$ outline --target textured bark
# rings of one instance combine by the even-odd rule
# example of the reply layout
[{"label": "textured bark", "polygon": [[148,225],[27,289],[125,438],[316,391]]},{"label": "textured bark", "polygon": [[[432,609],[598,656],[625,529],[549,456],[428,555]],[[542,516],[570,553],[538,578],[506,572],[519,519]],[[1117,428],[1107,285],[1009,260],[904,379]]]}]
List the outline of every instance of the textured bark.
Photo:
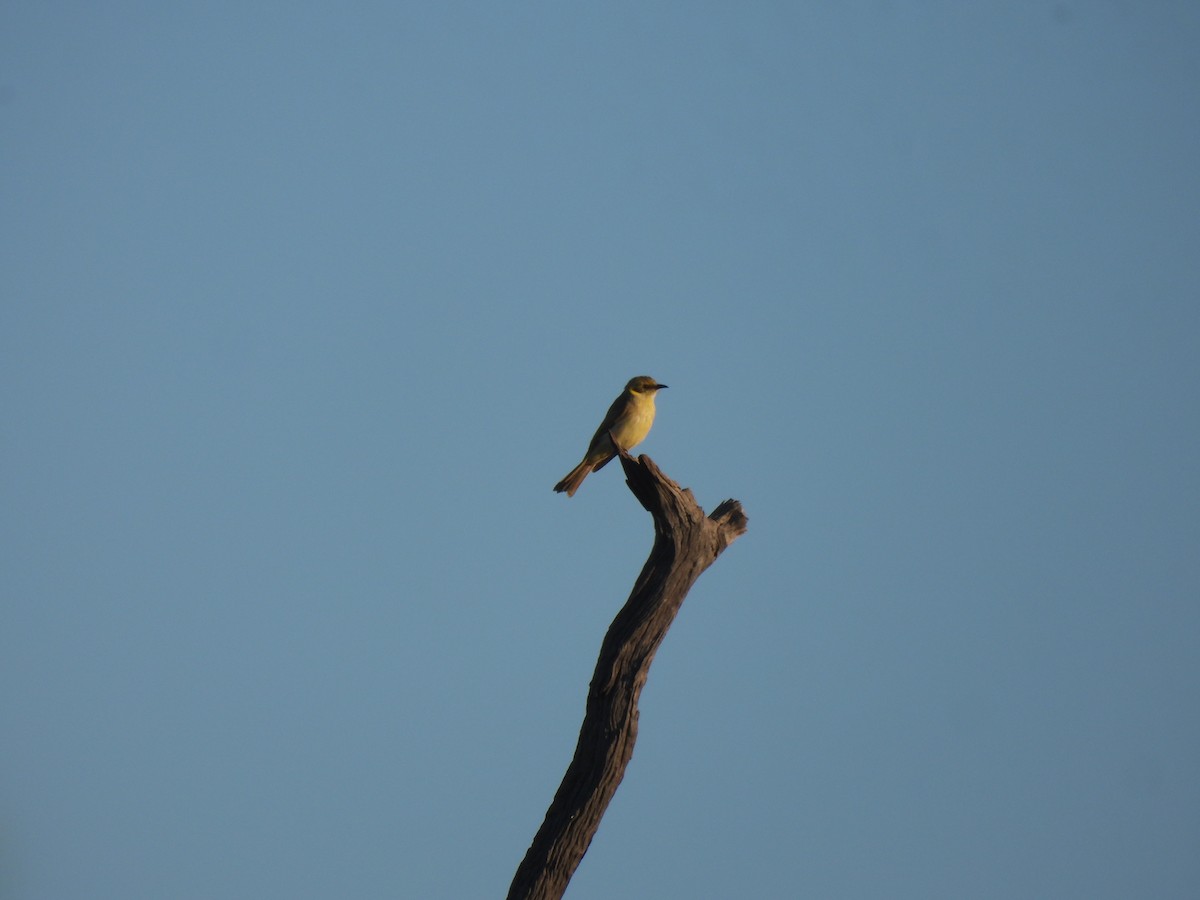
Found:
[{"label": "textured bark", "polygon": [[604,639],[587,698],[586,710],[574,757],[508,892],[508,900],[557,900],[563,896],[570,879],[587,850],[631,758],[637,732],[639,698],[655,654],[691,586],[726,547],[746,530],[747,520],[737,500],[725,500],[707,518],[690,493],[666,477],[646,455],[635,459],[623,452],[621,460],[630,490],[654,518],[655,543],[626,603],[614,619]]}]

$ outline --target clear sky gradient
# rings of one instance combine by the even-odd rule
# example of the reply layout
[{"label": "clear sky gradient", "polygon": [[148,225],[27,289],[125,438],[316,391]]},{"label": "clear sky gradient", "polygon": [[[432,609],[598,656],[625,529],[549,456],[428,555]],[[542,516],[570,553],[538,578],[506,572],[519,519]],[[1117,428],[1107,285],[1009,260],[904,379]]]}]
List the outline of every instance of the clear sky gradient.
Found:
[{"label": "clear sky gradient", "polygon": [[1200,8],[1196,3],[78,3],[12,2],[0,6],[0,459],[0,895],[15,900],[502,897],[570,759],[599,642],[649,551],[652,526],[611,465],[569,499],[553,493],[624,381],[643,372],[669,384],[644,451],[709,509],[729,496],[743,501],[751,527],[695,586],[650,673],[633,764],[568,892],[568,898],[1194,898],[1200,875]]}]

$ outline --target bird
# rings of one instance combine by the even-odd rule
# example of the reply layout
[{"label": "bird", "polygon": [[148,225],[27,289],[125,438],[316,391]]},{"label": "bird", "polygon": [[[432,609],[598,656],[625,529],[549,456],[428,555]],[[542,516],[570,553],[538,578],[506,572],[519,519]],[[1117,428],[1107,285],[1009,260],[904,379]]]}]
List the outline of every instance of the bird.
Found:
[{"label": "bird", "polygon": [[566,492],[569,497],[573,496],[589,473],[601,468],[617,455],[617,449],[628,451],[647,437],[655,416],[655,394],[660,390],[668,387],[649,376],[641,375],[630,379],[622,392],[612,404],[592,439],[582,461],[554,486],[554,492]]}]

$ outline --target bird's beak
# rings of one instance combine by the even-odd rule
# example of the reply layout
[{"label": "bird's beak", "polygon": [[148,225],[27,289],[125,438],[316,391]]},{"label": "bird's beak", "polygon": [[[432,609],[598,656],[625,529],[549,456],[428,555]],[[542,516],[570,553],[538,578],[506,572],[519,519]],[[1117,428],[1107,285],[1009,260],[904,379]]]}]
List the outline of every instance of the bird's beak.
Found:
[{"label": "bird's beak", "polygon": [[667,385],[663,384],[657,384],[655,385],[656,389],[664,389],[668,387]]}]

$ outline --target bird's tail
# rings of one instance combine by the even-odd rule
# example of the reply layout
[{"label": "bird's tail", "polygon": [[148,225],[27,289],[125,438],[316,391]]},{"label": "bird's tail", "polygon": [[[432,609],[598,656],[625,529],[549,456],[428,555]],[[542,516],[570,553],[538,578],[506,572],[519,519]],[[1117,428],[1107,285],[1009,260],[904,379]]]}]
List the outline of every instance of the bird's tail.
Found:
[{"label": "bird's tail", "polygon": [[574,495],[584,480],[593,468],[593,464],[586,460],[578,465],[559,482],[554,488],[555,492],[566,492],[569,497]]}]

